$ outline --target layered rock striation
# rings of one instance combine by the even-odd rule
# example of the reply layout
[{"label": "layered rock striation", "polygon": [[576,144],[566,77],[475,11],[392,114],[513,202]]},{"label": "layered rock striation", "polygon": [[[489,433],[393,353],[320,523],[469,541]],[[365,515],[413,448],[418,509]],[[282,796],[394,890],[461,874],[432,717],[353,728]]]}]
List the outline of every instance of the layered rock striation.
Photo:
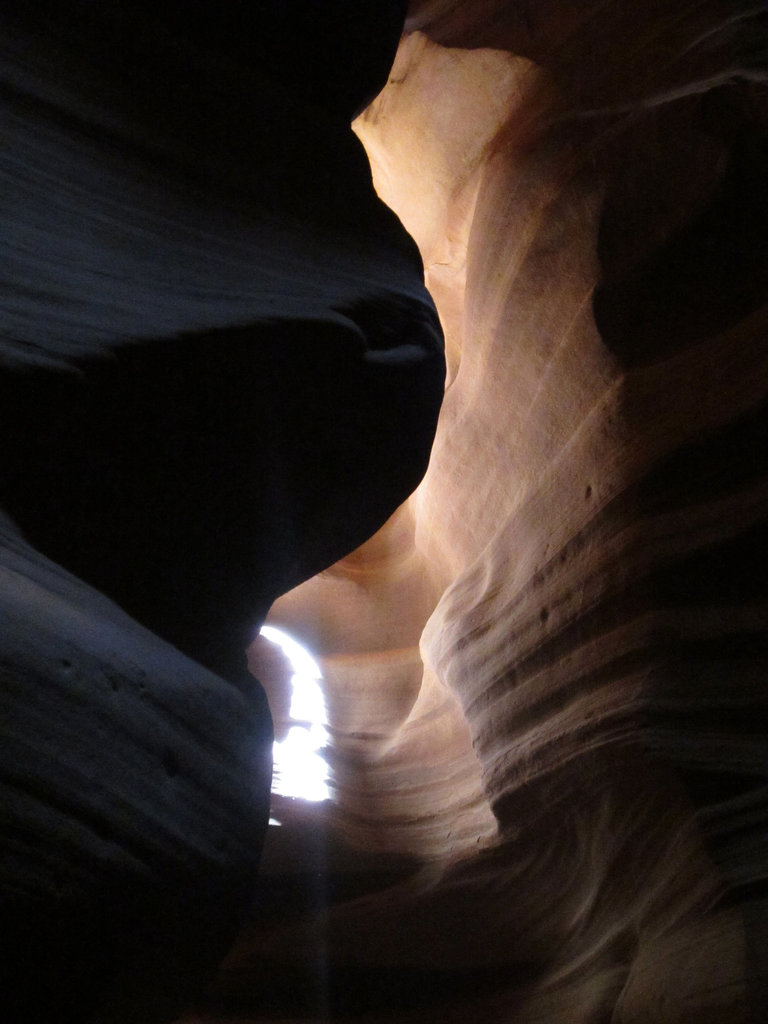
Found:
[{"label": "layered rock striation", "polygon": [[[170,6],[136,21],[124,7],[81,5],[73,21],[43,3],[7,19],[5,93],[17,163],[6,163],[5,217],[15,230],[0,417],[19,442],[1,453],[4,508],[2,658],[6,764],[5,907],[17,953],[9,975],[15,1019],[142,1020],[169,1018],[223,949],[238,916],[249,919],[215,981],[180,1021],[324,1020],[743,1024],[764,1019],[766,996],[766,543],[768,532],[767,12],[745,2],[414,0],[386,87],[354,122],[380,195],[418,244],[418,254],[371,192],[367,166],[346,125],[382,83],[404,11],[397,5],[300,5],[229,9],[182,18]],[[272,600],[270,619],[309,645],[323,670],[335,791],[325,804],[281,801],[258,880],[253,872],[267,813],[268,733],[241,674],[243,646]],[[249,664],[285,688],[284,670],[255,645]],[[445,394],[437,321],[421,283],[422,265],[446,340]]]},{"label": "layered rock striation", "polygon": [[367,546],[275,603],[271,618],[310,643],[325,672],[337,786],[332,827],[361,851],[409,854],[426,866],[410,882],[337,905],[321,920],[259,929],[241,942],[221,980],[225,1004],[261,1020],[274,978],[315,977],[314,997],[290,1002],[296,1018],[446,1021],[761,1021],[766,1001],[766,593],[762,568],[768,535],[766,279],[766,13],[746,5],[436,3],[414,3],[388,86],[354,125],[369,154],[377,189],[417,241],[446,336],[448,382],[429,469],[417,492]]}]

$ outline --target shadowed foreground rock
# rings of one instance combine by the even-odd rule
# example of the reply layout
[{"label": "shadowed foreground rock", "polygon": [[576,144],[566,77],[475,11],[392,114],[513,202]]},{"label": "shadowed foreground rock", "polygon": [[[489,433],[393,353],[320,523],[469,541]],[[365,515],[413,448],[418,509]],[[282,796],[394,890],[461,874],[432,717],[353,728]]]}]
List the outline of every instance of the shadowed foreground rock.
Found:
[{"label": "shadowed foreground rock", "polygon": [[5,533],[0,582],[0,613],[3,628],[0,698],[3,761],[2,834],[4,956],[2,966],[2,1020],[85,1019],[114,1020],[152,1020],[172,1013],[226,948],[232,926],[250,901],[265,828],[271,767],[269,712],[257,692],[246,696],[145,631],[112,604]]},{"label": "shadowed foreground rock", "polygon": [[246,673],[245,648],[275,597],[353,549],[380,526],[423,476],[443,390],[444,367],[440,332],[415,246],[373,192],[368,163],[348,123],[384,83],[405,15],[402,4],[315,4],[204,5],[34,2],[2,15],[0,56],[3,139],[0,161],[2,328],[0,371],[0,538],[1,902],[0,1016],[3,1021],[142,1022],[168,1020],[202,987],[250,907],[268,814],[272,724],[261,689]]}]

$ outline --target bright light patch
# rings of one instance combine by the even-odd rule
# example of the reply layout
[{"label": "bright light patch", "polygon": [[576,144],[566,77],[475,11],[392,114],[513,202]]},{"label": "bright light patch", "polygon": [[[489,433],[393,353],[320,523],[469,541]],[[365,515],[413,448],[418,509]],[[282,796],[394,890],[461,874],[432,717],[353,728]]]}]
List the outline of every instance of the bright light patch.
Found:
[{"label": "bright light patch", "polygon": [[289,715],[292,723],[285,740],[273,743],[274,767],[272,791],[280,796],[295,797],[310,801],[321,801],[330,798],[328,784],[328,766],[321,754],[327,742],[325,701],[319,681],[322,677],[319,667],[308,651],[284,631],[265,625],[260,632],[264,638],[280,647],[292,666],[292,696]]}]

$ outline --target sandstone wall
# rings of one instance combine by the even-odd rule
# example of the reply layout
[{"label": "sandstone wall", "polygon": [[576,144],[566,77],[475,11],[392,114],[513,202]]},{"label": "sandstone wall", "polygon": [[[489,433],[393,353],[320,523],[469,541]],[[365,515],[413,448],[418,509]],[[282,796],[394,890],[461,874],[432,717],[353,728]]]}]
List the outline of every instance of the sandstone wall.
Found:
[{"label": "sandstone wall", "polygon": [[728,1022],[762,1017],[765,975],[766,605],[768,344],[767,335],[765,13],[739,4],[415,4],[387,88],[354,125],[368,152],[377,188],[417,241],[445,332],[449,368],[444,402],[427,476],[413,497],[366,547],[276,603],[271,617],[308,641],[326,673],[337,781],[336,827],[363,850],[408,852],[434,865],[412,885],[339,908],[310,932],[267,938],[233,962],[229,983],[242,994],[257,957],[302,960],[327,949],[336,1009],[352,989],[358,1011],[370,1007],[361,991],[377,971],[397,965],[416,1020]]}]

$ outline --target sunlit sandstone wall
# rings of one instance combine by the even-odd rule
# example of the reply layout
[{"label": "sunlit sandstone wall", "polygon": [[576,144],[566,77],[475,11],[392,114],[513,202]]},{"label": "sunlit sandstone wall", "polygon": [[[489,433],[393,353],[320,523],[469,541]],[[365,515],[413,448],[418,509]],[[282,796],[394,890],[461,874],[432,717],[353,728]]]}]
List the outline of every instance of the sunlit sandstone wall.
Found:
[{"label": "sunlit sandstone wall", "polygon": [[366,547],[276,603],[273,618],[310,642],[326,673],[338,784],[338,827],[364,849],[399,850],[453,863],[432,885],[338,909],[324,925],[266,943],[274,956],[310,958],[324,948],[333,964],[505,970],[489,995],[421,1011],[423,1020],[733,1022],[758,1013],[764,957],[766,784],[766,608],[768,379],[765,14],[737,3],[466,4],[416,3],[387,88],[355,124],[371,160],[376,187],[418,242],[447,337],[448,388],[427,476],[415,495]]}]

